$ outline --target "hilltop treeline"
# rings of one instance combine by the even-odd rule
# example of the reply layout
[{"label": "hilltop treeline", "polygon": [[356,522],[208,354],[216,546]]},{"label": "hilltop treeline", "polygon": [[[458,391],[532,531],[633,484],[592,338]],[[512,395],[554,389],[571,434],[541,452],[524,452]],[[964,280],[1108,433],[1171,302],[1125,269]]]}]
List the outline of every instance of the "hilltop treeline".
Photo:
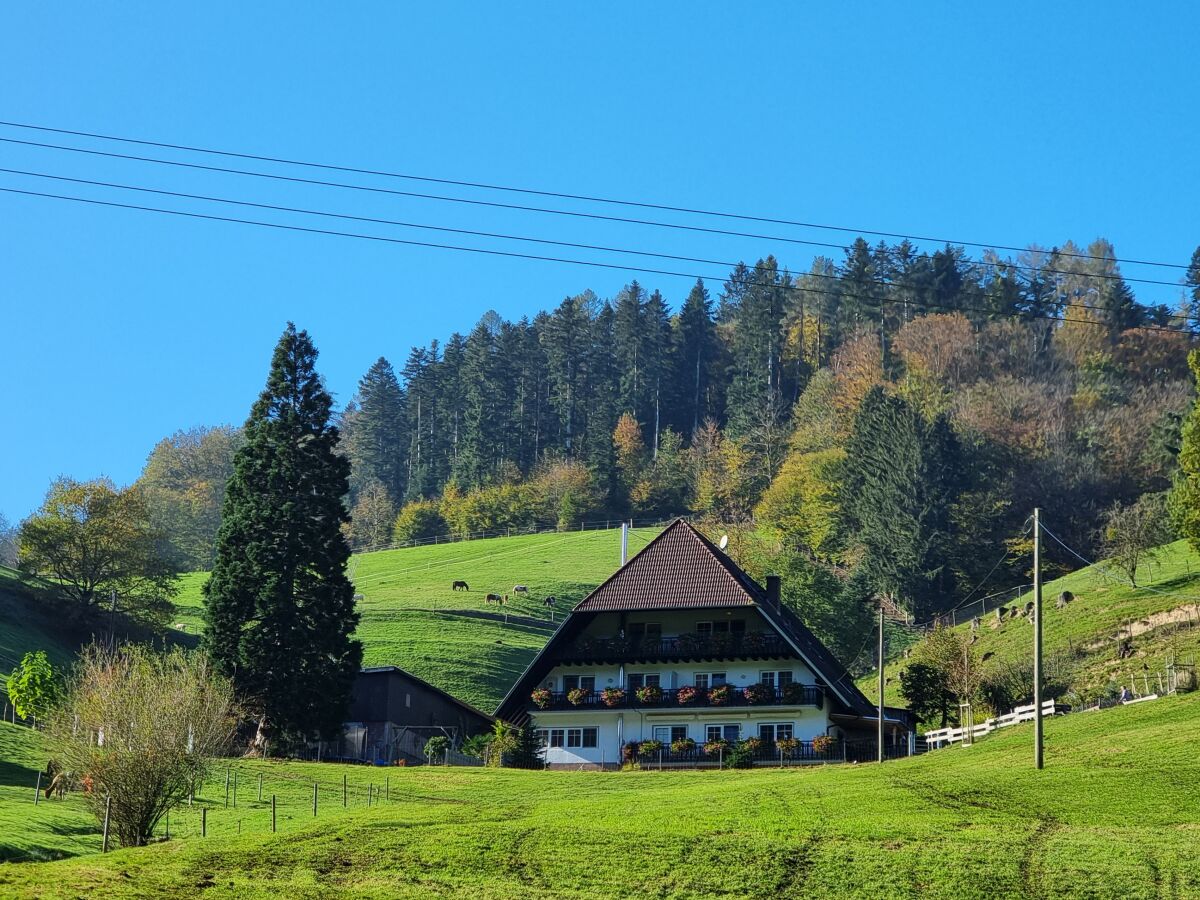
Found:
[{"label": "hilltop treeline", "polygon": [[[959,246],[923,254],[907,243],[871,245],[859,238],[840,260],[818,258],[805,274],[790,273],[771,257],[736,267],[717,288],[698,282],[680,299],[632,282],[610,300],[586,291],[532,317],[510,322],[489,311],[468,332],[412,349],[398,370],[383,356],[367,371],[342,416],[342,448],[351,461],[352,540],[361,547],[444,530],[461,531],[627,516],[642,518],[687,513],[727,523],[756,521],[774,531],[777,546],[849,582],[892,593],[916,609],[946,604],[1014,539],[1035,503],[1046,508],[1063,539],[1084,550],[1097,549],[1099,513],[1170,485],[1181,419],[1193,396],[1186,360],[1200,299],[1200,252],[1173,305],[1139,303],[1107,242],[971,260]],[[175,496],[174,515],[203,510],[216,491],[160,483],[181,444],[194,457],[209,443],[225,451],[236,446],[236,435],[220,430],[163,442],[152,455],[143,481]]]}]

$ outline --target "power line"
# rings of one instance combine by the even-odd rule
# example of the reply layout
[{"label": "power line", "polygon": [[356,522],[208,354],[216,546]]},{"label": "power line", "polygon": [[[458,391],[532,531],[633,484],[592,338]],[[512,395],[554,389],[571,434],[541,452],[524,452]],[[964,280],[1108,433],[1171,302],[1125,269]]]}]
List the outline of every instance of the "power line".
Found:
[{"label": "power line", "polygon": [[[5,173],[124,190],[283,212],[317,216],[360,222],[522,242],[641,256],[686,262],[691,262],[736,267],[737,263],[725,260],[718,260],[627,248],[599,245],[444,226],[294,207],[140,186],[0,167],[0,173]],[[841,277],[835,274],[817,273],[806,273],[798,277],[816,277],[841,282]],[[1071,308],[1108,312],[1104,307],[1072,302]],[[878,279],[870,279],[870,283],[884,287],[901,287],[894,282]],[[1166,314],[1167,318],[1189,321],[1190,317],[1184,314]],[[914,299],[913,304],[921,302]]]},{"label": "power line", "polygon": [[[810,246],[846,251],[850,249],[848,245],[808,240],[778,235],[761,234],[650,220],[458,197],[307,178],[133,155],[99,150],[0,137],[0,142],[140,162],[294,183],[444,202],[636,225]],[[1159,285],[1180,288],[1179,282],[1130,277],[1104,273],[1090,274],[1011,263],[994,263],[966,258],[967,262],[982,266],[1000,265],[1014,270],[1104,280],[1112,280]]]},{"label": "power line", "polygon": [[[903,239],[929,243],[953,244],[980,248],[1024,252],[1027,248],[991,243],[957,240],[836,225],[823,224],[737,213],[614,198],[418,175],[405,173],[307,161],[125,137],[0,120],[0,125],[17,128],[183,151],[265,162],[439,184],[630,207],[806,228]],[[1169,268],[1186,269],[1188,265],[1154,261],[1114,258],[1114,262]],[[1109,257],[1059,251],[1059,256],[1106,262]]]},{"label": "power line", "polygon": [[[686,272],[593,261],[411,240],[391,237],[300,226],[123,203],[4,187],[0,187],[0,192],[183,217],[255,226],[274,229],[387,243],[529,260],[552,262],[613,270],[698,279],[720,280],[723,276],[713,274]],[[919,305],[924,308],[953,312],[975,312],[992,317],[1042,320],[1064,322],[1069,321],[1108,328],[1108,323],[1089,319],[1069,320],[1065,317],[1028,312],[1000,313],[985,308],[941,305],[922,301]],[[887,304],[917,302],[906,299],[866,297],[848,292],[806,287],[794,284],[769,284],[742,282],[785,291],[792,291],[859,300],[877,309]],[[1191,330],[1144,324],[1142,330],[1192,335]]]}]

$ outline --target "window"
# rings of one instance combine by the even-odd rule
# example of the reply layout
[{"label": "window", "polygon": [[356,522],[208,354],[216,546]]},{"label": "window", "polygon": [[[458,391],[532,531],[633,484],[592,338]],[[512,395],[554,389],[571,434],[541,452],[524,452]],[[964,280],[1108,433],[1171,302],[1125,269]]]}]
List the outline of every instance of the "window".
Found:
[{"label": "window", "polygon": [[643,686],[652,685],[657,686],[661,684],[661,675],[657,673],[638,673],[628,675],[629,690],[635,690]]},{"label": "window", "polygon": [[406,692],[405,697],[405,707],[410,709],[411,705],[411,694]]},{"label": "window", "polygon": [[630,624],[628,630],[629,636],[632,640],[637,641],[644,639],[659,640],[662,634],[662,628],[661,623],[650,623],[636,622]]},{"label": "window", "polygon": [[735,619],[733,620],[726,620],[704,621],[697,623],[697,632],[703,634],[713,634],[742,633],[746,632],[746,620],[742,619]]},{"label": "window", "polygon": [[732,633],[744,633],[746,630],[746,620],[742,619],[734,619],[729,622],[729,631]]},{"label": "window", "polygon": [[740,728],[738,724],[714,725],[706,725],[705,741],[712,741],[723,739],[732,743],[739,740]]},{"label": "window", "polygon": [[682,740],[687,738],[687,725],[672,725],[670,726],[655,726],[653,730],[654,739],[662,742],[665,747],[669,747],[670,744],[677,740]]},{"label": "window", "polygon": [[760,682],[775,690],[782,689],[784,686],[793,682],[793,672],[784,670],[782,671],[764,671],[760,672]]},{"label": "window", "polygon": [[576,727],[574,728],[561,728],[539,729],[537,733],[539,739],[544,747],[557,748],[565,747],[572,748],[594,748],[598,746],[598,729],[594,727]]},{"label": "window", "polygon": [[726,684],[726,673],[721,672],[715,673],[696,673],[694,677],[694,686],[703,689],[707,689]]},{"label": "window", "polygon": [[563,675],[563,689],[565,693],[577,688],[582,688],[593,691],[595,690],[595,675]]},{"label": "window", "polygon": [[773,744],[778,740],[789,739],[793,736],[793,723],[789,722],[782,723],[759,723],[759,737],[764,743]]}]

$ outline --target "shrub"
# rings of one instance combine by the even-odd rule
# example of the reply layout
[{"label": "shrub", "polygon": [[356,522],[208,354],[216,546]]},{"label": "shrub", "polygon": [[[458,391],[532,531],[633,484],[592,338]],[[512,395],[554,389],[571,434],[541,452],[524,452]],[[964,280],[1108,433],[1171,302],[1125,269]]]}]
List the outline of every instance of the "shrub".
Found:
[{"label": "shrub", "polygon": [[770,702],[773,698],[773,691],[769,686],[761,683],[757,683],[746,686],[742,692],[748,703],[753,704],[761,704]]},{"label": "shrub", "polygon": [[580,706],[587,702],[592,695],[592,689],[579,687],[568,692],[567,697],[568,702],[574,706]]},{"label": "shrub", "polygon": [[734,745],[725,753],[725,763],[732,768],[751,768],[754,761],[754,754],[761,746],[761,742],[754,738],[749,738]]},{"label": "shrub", "polygon": [[686,753],[694,750],[696,746],[696,742],[690,738],[682,738],[673,741],[671,744],[671,751],[674,753]]},{"label": "shrub", "polygon": [[698,693],[696,688],[691,686],[684,686],[679,688],[676,694],[677,702],[681,705],[689,705],[694,701]]},{"label": "shrub", "polygon": [[660,703],[663,695],[660,685],[644,685],[636,689],[635,694],[639,702],[643,704],[650,705]]},{"label": "shrub", "polygon": [[725,684],[710,689],[708,693],[708,700],[711,705],[726,705],[731,701],[733,694],[733,690],[732,686]]},{"label": "shrub", "polygon": [[45,651],[26,652],[19,663],[9,676],[7,683],[7,692],[18,715],[24,718],[45,719],[60,700],[62,691],[60,678],[51,665]]},{"label": "shrub", "polygon": [[463,742],[462,751],[464,754],[482,759],[486,759],[488,755],[488,751],[493,739],[493,735],[489,734],[477,734],[469,737]]},{"label": "shrub", "polygon": [[541,709],[545,709],[549,707],[553,701],[553,694],[551,690],[545,687],[536,689],[531,692],[531,700]]},{"label": "shrub", "polygon": [[100,821],[105,817],[106,798],[111,798],[111,824],[122,846],[144,846],[167,809],[182,802],[211,769],[213,758],[227,751],[234,733],[231,683],[213,672],[206,656],[177,649],[161,655],[144,646],[109,647],[94,645],[83,650],[67,688],[66,698],[51,722],[51,740],[58,747],[63,770],[95,786],[84,798]]},{"label": "shrub", "polygon": [[604,705],[611,708],[619,706],[624,703],[626,697],[626,693],[624,689],[617,687],[608,687],[603,690],[601,694],[601,698]]},{"label": "shrub", "polygon": [[813,751],[818,754],[824,754],[829,752],[832,748],[834,744],[834,738],[829,735],[820,735],[813,738],[812,743]]},{"label": "shrub", "polygon": [[622,747],[622,759],[623,763],[630,764],[635,763],[639,755],[641,746],[639,742],[635,741],[626,742]]},{"label": "shrub", "polygon": [[393,524],[392,537],[396,543],[408,543],[433,538],[447,533],[448,526],[439,509],[439,502],[430,500],[420,500],[404,504]]},{"label": "shrub", "polygon": [[663,748],[662,742],[658,740],[652,739],[641,742],[639,746],[638,755],[643,756],[653,755],[659,753]]},{"label": "shrub", "polygon": [[428,761],[432,764],[434,759],[442,756],[449,747],[449,738],[443,735],[439,735],[429,738],[424,747],[424,754]]}]

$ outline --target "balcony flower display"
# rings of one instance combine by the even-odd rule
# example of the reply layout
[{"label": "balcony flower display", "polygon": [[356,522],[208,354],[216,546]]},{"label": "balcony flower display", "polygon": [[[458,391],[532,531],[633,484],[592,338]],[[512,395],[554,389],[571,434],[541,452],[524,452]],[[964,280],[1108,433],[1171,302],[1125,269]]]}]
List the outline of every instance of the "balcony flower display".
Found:
[{"label": "balcony flower display", "polygon": [[670,748],[673,753],[687,753],[692,751],[696,748],[696,743],[690,736],[672,741]]},{"label": "balcony flower display", "polygon": [[679,705],[688,705],[695,701],[698,693],[697,689],[692,686],[683,686],[678,689],[676,693],[676,698]]},{"label": "balcony flower display", "polygon": [[639,749],[639,755],[643,756],[647,756],[655,754],[659,752],[663,749],[663,745],[661,741],[652,739],[641,742]]},{"label": "balcony flower display", "polygon": [[761,683],[758,683],[749,685],[743,689],[742,693],[749,704],[761,704],[770,702],[773,698],[774,693],[769,686]]},{"label": "balcony flower display", "polygon": [[789,704],[798,704],[804,702],[805,686],[798,682],[790,682],[782,686],[781,691],[781,697],[784,703]]},{"label": "balcony flower display", "polygon": [[709,755],[715,756],[723,752],[728,752],[730,746],[730,742],[723,738],[717,738],[706,742],[703,746],[704,752]]},{"label": "balcony flower display", "polygon": [[662,690],[659,685],[647,684],[636,689],[635,694],[639,703],[647,705],[653,705],[662,701]]},{"label": "balcony flower display", "polygon": [[829,752],[832,748],[834,744],[834,738],[828,735],[820,735],[813,738],[812,743],[813,751],[818,754],[824,754]]},{"label": "balcony flower display", "polygon": [[620,706],[625,701],[626,695],[624,689],[617,687],[607,687],[601,693],[601,699],[605,706],[612,708]]},{"label": "balcony flower display", "polygon": [[727,704],[732,700],[733,694],[733,687],[727,684],[723,684],[710,689],[708,693],[708,699],[710,704],[718,706]]},{"label": "balcony flower display", "polygon": [[762,739],[755,737],[749,737],[739,742],[739,748],[743,749],[751,753],[755,753],[761,750],[763,746]]},{"label": "balcony flower display", "polygon": [[549,707],[553,701],[553,694],[551,690],[543,687],[544,688],[538,688],[532,691],[531,696],[533,703],[541,709],[545,709]]},{"label": "balcony flower display", "polygon": [[801,748],[801,741],[794,738],[782,738],[776,741],[776,748],[785,756],[791,757],[796,754]]},{"label": "balcony flower display", "polygon": [[567,696],[568,702],[575,706],[580,706],[587,702],[593,692],[587,688],[575,688],[568,692]]}]

